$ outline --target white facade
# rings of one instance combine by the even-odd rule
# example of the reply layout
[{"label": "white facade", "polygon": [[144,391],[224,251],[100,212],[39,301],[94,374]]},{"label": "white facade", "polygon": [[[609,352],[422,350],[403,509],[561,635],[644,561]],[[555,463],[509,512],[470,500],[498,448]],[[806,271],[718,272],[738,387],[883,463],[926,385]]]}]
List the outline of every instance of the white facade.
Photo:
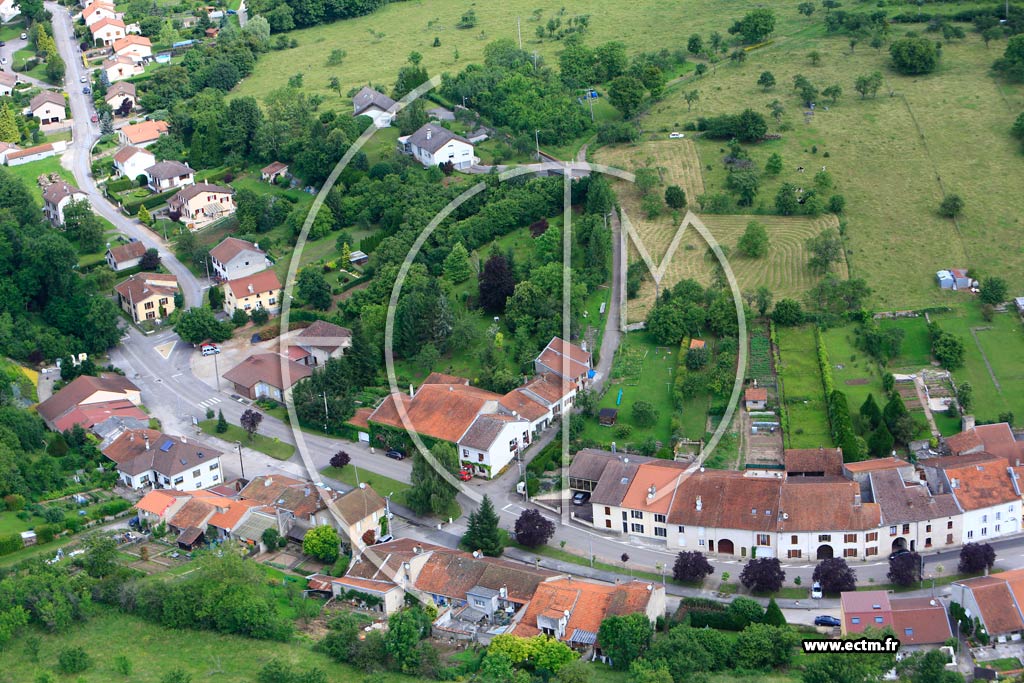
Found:
[{"label": "white facade", "polygon": [[222,483],[220,457],[211,457],[185,471],[171,474],[165,474],[153,469],[134,475],[130,475],[119,470],[119,478],[124,485],[136,490],[149,486],[186,491],[208,488]]},{"label": "white facade", "polygon": [[0,5],[0,20],[4,23],[10,22],[13,19],[20,14],[20,6],[13,0],[4,0]]},{"label": "white facade", "polygon": [[126,37],[126,32],[124,26],[112,23],[107,24],[93,31],[93,38],[94,42],[102,42],[102,44],[107,46],[112,45],[114,41]]},{"label": "white facade", "polygon": [[486,450],[469,446],[461,442],[457,444],[460,465],[467,467],[476,475],[492,478],[496,476],[508,466],[522,449],[522,444],[530,438],[530,423],[523,421],[510,421],[505,424]]},{"label": "white facade", "polygon": [[85,24],[89,27],[103,19],[112,19],[123,20],[123,13],[118,12],[114,9],[114,5],[102,2],[97,0],[86,7],[82,14]]},{"label": "white facade", "polygon": [[963,516],[963,543],[975,542],[979,543],[986,542],[991,539],[1017,533],[1021,530],[1020,519],[1021,501],[1015,501],[976,510],[964,511]]},{"label": "white facade", "polygon": [[139,150],[123,162],[119,162],[115,155],[114,166],[120,176],[128,178],[134,181],[140,175],[146,175],[145,170],[156,163],[154,155],[147,151]]},{"label": "white facade", "polygon": [[234,280],[254,275],[266,269],[270,264],[264,253],[252,250],[246,249],[239,252],[226,263],[221,262],[211,254],[211,262],[217,277],[226,280]]},{"label": "white facade", "polygon": [[88,199],[85,193],[76,190],[75,192],[63,197],[55,204],[51,204],[48,202],[44,202],[44,214],[51,223],[56,226],[60,226],[64,224],[64,211],[70,203],[77,201],[84,201]]},{"label": "white facade", "polygon": [[436,166],[451,161],[456,169],[466,169],[474,164],[474,147],[469,143],[452,139],[434,152],[411,144],[411,152],[414,158],[425,166]]}]

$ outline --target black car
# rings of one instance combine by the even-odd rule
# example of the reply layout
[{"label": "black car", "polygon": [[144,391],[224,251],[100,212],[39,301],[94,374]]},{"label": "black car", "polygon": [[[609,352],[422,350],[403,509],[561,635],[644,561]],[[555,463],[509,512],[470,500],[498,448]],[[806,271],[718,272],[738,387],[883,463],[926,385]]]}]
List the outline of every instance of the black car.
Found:
[{"label": "black car", "polygon": [[397,460],[403,460],[407,455],[403,452],[395,449],[391,449],[386,452],[386,457],[391,458]]},{"label": "black car", "polygon": [[903,548],[893,551],[889,556],[890,559],[904,555],[910,554],[910,550]]},{"label": "black car", "polygon": [[85,94],[91,94],[91,88],[88,86],[84,86],[82,89],[82,93]]},{"label": "black car", "polygon": [[835,627],[842,625],[839,619],[835,617],[827,615],[816,616],[814,621],[814,625],[817,626]]},{"label": "black car", "polygon": [[588,502],[591,496],[590,492],[578,492],[573,496],[572,501],[573,505],[577,505],[578,506],[583,505]]}]

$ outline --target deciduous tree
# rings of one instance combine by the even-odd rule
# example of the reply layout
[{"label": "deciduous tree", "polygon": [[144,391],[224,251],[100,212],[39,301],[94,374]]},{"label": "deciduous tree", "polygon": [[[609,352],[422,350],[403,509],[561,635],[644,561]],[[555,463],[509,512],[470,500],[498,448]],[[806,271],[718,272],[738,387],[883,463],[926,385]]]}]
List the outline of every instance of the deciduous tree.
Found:
[{"label": "deciduous tree", "polygon": [[598,634],[598,639],[601,644],[602,650],[611,660],[612,668],[622,671],[629,669],[630,663],[640,658],[650,646],[653,635],[653,630],[650,621],[644,613],[635,613],[624,616],[609,616],[602,621]]},{"label": "deciduous tree", "polygon": [[257,432],[263,419],[262,413],[252,409],[246,409],[240,417],[240,424],[247,433],[249,439],[252,440]]},{"label": "deciduous tree", "polygon": [[516,541],[522,545],[532,548],[545,544],[555,532],[555,524],[542,515],[537,509],[525,509],[515,522],[515,533]]},{"label": "deciduous tree", "polygon": [[303,553],[326,563],[331,564],[336,561],[339,555],[340,540],[337,531],[330,524],[324,524],[312,528],[307,531],[303,539]]},{"label": "deciduous tree", "polygon": [[714,573],[714,569],[703,554],[698,551],[682,551],[677,556],[673,568],[673,578],[678,581],[689,582],[698,582],[703,581],[705,577],[712,575]]},{"label": "deciduous tree", "polygon": [[811,579],[820,583],[823,593],[837,594],[845,591],[852,591],[856,589],[856,573],[843,558],[831,558],[822,560],[815,568]]},{"label": "deciduous tree", "polygon": [[963,573],[978,573],[985,570],[991,570],[994,565],[996,557],[995,551],[990,544],[972,542],[966,544],[961,548],[960,557],[958,565],[958,572]]},{"label": "deciduous tree", "polygon": [[781,588],[785,578],[785,573],[778,558],[755,558],[748,561],[741,572],[740,580],[743,585],[753,592],[776,592]]}]

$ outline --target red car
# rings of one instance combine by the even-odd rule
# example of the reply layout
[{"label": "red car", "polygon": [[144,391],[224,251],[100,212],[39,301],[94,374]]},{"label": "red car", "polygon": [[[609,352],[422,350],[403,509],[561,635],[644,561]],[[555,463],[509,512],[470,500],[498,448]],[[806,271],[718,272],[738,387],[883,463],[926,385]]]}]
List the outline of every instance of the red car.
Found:
[{"label": "red car", "polygon": [[92,114],[94,115],[91,115],[91,121],[95,123],[98,122],[98,117],[96,114]]},{"label": "red car", "polygon": [[461,481],[470,481],[473,477],[472,473],[468,469],[462,468],[459,473],[459,477]]}]

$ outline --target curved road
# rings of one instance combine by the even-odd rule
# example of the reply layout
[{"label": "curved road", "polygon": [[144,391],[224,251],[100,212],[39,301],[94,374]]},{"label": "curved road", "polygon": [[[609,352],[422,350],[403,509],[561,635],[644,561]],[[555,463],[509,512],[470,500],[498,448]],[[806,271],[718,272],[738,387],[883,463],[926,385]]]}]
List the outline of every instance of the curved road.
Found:
[{"label": "curved road", "polygon": [[46,2],[45,7],[53,16],[52,24],[55,42],[66,65],[65,80],[73,122],[73,139],[62,158],[62,165],[71,170],[80,189],[86,193],[95,212],[112,223],[119,232],[139,240],[148,248],[157,249],[164,267],[177,277],[187,306],[201,306],[203,301],[203,290],[209,286],[209,282],[196,277],[170,250],[156,234],[134,220],[126,217],[104,196],[91,175],[91,149],[100,136],[98,124],[91,123],[90,117],[95,113],[91,96],[82,93],[81,77],[90,75],[84,66],[75,40],[71,16],[66,8],[53,2]]}]

